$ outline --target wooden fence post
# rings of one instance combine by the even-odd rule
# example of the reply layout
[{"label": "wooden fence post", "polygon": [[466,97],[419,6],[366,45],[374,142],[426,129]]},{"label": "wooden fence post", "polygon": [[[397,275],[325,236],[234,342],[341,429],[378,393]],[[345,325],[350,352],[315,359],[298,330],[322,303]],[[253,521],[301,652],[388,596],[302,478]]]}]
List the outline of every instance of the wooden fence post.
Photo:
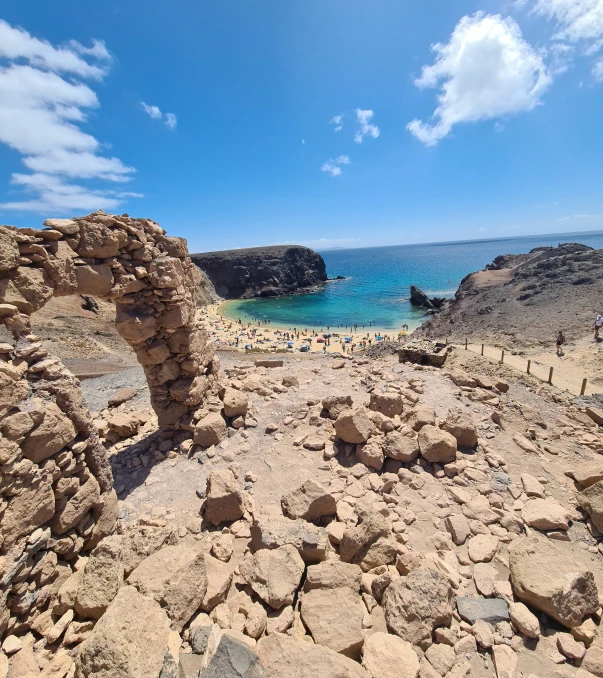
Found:
[{"label": "wooden fence post", "polygon": [[465,350],[469,349],[468,348],[468,340],[466,337],[465,344]]},{"label": "wooden fence post", "polygon": [[505,353],[504,348],[501,353],[501,358],[500,363],[503,364],[504,362],[504,357]]},{"label": "wooden fence post", "polygon": [[530,375],[531,365],[531,360],[528,360],[527,367],[527,374]]},{"label": "wooden fence post", "polygon": [[584,378],[582,382],[582,384],[580,394],[581,396],[585,395],[586,388],[587,384],[587,378]]},{"label": "wooden fence post", "polygon": [[552,385],[553,371],[553,367],[550,367],[548,382],[551,386]]},{"label": "wooden fence post", "polygon": [[484,344],[481,344],[481,355],[484,356]]}]

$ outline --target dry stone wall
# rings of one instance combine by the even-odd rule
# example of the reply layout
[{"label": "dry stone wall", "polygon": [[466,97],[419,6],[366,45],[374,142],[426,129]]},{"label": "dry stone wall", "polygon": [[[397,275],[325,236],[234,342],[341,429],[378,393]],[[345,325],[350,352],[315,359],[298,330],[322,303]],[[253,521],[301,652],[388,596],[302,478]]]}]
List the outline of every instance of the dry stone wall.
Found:
[{"label": "dry stone wall", "polygon": [[201,438],[206,428],[213,437],[226,435],[226,423],[217,411],[211,415],[221,420],[210,427],[205,420],[210,414],[202,405],[211,392],[214,409],[218,409],[218,364],[195,317],[195,297],[200,274],[189,258],[185,239],[170,237],[153,221],[106,214],[100,211],[82,218],[46,220],[44,229],[0,227],[0,321],[12,335],[14,342],[0,344],[0,638],[22,634],[49,620],[62,584],[76,571],[79,555],[90,550],[115,529],[118,510],[111,469],[77,380],[56,358],[50,357],[37,337],[31,334],[30,317],[54,296],[82,294],[113,300],[116,305],[116,329],[131,346],[144,369],[160,427],[188,431]]}]

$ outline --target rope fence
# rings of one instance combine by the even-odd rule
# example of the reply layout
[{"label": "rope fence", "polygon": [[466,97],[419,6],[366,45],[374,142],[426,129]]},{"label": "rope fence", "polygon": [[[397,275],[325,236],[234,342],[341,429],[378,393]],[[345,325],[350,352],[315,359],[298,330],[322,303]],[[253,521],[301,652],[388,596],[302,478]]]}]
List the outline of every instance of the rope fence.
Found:
[{"label": "rope fence", "polygon": [[[537,361],[506,353],[505,349],[479,344],[470,344],[466,337],[464,344],[449,344],[470,351],[502,365],[506,365],[519,372],[536,378],[543,382],[576,395],[585,396],[589,386],[588,379],[564,375],[554,383],[555,368]],[[559,366],[558,373],[563,374],[563,366]],[[444,342],[449,345],[448,338]],[[565,382],[562,386],[558,381]],[[589,389],[593,394],[593,387]]]}]

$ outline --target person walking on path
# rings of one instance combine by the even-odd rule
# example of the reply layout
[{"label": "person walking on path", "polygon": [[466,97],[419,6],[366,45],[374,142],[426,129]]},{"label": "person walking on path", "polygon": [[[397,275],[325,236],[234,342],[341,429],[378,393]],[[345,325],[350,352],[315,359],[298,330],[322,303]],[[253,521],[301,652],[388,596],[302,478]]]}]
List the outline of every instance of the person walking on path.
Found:
[{"label": "person walking on path", "polygon": [[559,330],[557,335],[556,342],[556,354],[557,356],[561,356],[563,355],[562,346],[565,342],[565,338],[561,330]]},{"label": "person walking on path", "polygon": [[599,341],[599,332],[601,328],[603,325],[603,318],[601,315],[597,315],[596,319],[594,323],[594,339],[595,341]]}]

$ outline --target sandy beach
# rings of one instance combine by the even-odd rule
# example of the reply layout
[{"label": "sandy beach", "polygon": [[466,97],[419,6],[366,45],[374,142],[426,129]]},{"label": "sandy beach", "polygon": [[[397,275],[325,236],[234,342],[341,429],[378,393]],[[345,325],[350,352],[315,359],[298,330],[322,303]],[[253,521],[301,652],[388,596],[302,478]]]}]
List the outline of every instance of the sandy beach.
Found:
[{"label": "sandy beach", "polygon": [[[199,312],[207,328],[209,340],[221,346],[244,352],[248,350],[272,352],[280,352],[284,351],[303,354],[345,353],[350,354],[384,341],[405,341],[415,328],[411,327],[393,330],[370,326],[346,327],[290,327],[273,323],[268,324],[250,321],[237,320],[227,316],[227,302],[221,302],[207,306]],[[332,335],[324,339],[323,334]],[[307,350],[300,350],[307,346]]]}]

